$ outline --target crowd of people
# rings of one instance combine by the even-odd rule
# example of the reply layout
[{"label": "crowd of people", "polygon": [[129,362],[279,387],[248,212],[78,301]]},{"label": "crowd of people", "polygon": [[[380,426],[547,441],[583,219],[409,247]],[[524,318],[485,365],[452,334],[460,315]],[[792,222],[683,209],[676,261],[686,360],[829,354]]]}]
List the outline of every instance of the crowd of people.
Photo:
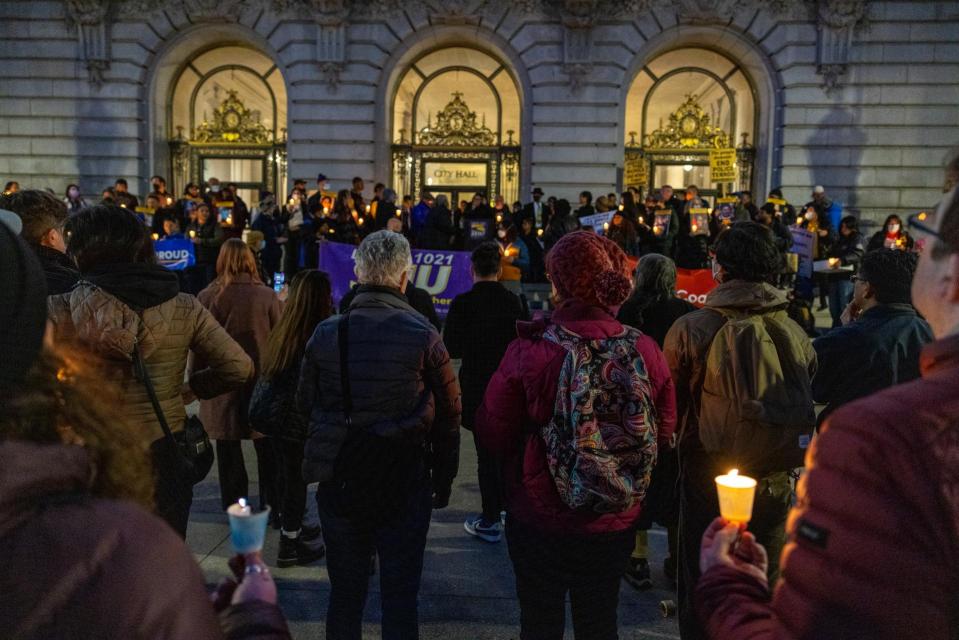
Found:
[{"label": "crowd of people", "polygon": [[[371,574],[380,574],[383,638],[418,638],[418,596],[432,511],[449,506],[460,464],[460,427],[473,433],[480,498],[462,527],[479,544],[506,541],[515,576],[522,640],[562,639],[568,598],[577,639],[615,640],[621,581],[643,590],[653,586],[646,532],[656,523],[669,531],[663,572],[676,588],[681,638],[955,638],[956,577],[959,573],[959,480],[953,464],[959,451],[959,162],[947,167],[947,185],[938,207],[903,219],[892,215],[866,245],[851,215],[834,228],[830,202],[820,186],[800,214],[775,190],[760,208],[746,191],[711,207],[691,184],[681,200],[665,185],[653,196],[581,193],[578,209],[535,188],[527,205],[477,195],[452,211],[447,197],[424,192],[416,205],[378,183],[367,205],[362,179],[334,194],[322,174],[311,196],[301,180],[283,204],[265,191],[251,212],[229,184],[188,185],[178,200],[156,176],[145,209],[120,180],[97,205],[85,205],[72,184],[65,199],[10,183],[0,199],[0,310],[6,330],[0,337],[0,540],[14,553],[0,581],[13,637],[289,637],[269,570],[326,560],[331,589],[326,621],[328,639],[359,639]],[[223,509],[250,493],[242,441],[252,440],[259,473],[258,501],[281,536],[277,558],[248,553],[231,561],[237,575],[206,598],[199,569],[184,543],[195,486],[216,460]],[[821,287],[839,311],[834,328],[813,338],[791,315],[790,226],[814,233],[822,256],[853,268],[826,275]],[[428,294],[409,284],[413,247],[470,250],[473,288],[454,299],[442,323]],[[734,467],[757,482],[749,525],[722,519],[714,478]],[[317,240],[355,244],[356,285],[342,301],[315,261]],[[158,265],[153,243],[182,229],[197,243],[197,270],[185,278]],[[700,309],[676,297],[677,267],[710,268],[717,285]],[[516,285],[547,280],[555,309],[530,316]],[[315,483],[320,528],[304,523],[309,484]],[[280,292],[269,286],[278,272],[287,279]]]}]

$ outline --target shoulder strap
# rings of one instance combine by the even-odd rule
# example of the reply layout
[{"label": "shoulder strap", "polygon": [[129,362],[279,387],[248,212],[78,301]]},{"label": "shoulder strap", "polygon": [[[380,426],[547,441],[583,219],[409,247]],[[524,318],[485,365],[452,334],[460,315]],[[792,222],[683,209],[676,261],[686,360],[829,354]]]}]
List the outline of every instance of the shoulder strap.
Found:
[{"label": "shoulder strap", "polygon": [[348,366],[348,324],[349,312],[342,314],[338,324],[338,339],[341,387],[343,395],[343,412],[345,416],[347,427],[352,426],[352,419],[353,401],[352,397]]},{"label": "shoulder strap", "polygon": [[171,430],[166,420],[165,415],[160,404],[150,377],[142,358],[138,340],[134,339],[133,362],[135,373],[144,385],[151,402],[154,412],[159,422],[165,437],[169,439],[174,446],[176,446],[176,442]]}]

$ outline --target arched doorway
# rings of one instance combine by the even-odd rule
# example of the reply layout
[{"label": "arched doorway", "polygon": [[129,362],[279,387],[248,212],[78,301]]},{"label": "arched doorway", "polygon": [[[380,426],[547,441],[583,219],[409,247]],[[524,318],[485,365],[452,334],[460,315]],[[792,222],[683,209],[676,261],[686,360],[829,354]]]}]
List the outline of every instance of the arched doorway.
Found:
[{"label": "arched doorway", "polygon": [[446,47],[426,53],[409,64],[398,81],[391,101],[392,117],[392,144],[391,169],[394,188],[400,193],[416,194],[427,188],[435,195],[446,194],[454,205],[480,191],[492,196],[500,193],[510,203],[520,196],[521,101],[516,82],[504,62],[480,50],[466,47]]},{"label": "arched doorway", "polygon": [[201,183],[213,177],[223,182],[235,182],[242,198],[248,203],[258,202],[260,189],[281,193],[286,190],[286,137],[287,103],[286,87],[281,72],[271,58],[256,49],[239,45],[224,45],[207,49],[187,59],[172,78],[166,116],[169,151],[169,170],[174,189],[181,190],[189,182]]},{"label": "arched doorway", "polygon": [[[626,185],[651,190],[665,184],[680,188],[685,185],[696,185],[705,196],[739,189],[751,189],[754,155],[753,141],[757,139],[758,109],[754,85],[745,68],[724,54],[701,47],[685,47],[665,52],[644,64],[630,86],[626,101],[625,126]],[[735,148],[736,177],[722,182],[712,183],[709,166],[710,150]]]}]

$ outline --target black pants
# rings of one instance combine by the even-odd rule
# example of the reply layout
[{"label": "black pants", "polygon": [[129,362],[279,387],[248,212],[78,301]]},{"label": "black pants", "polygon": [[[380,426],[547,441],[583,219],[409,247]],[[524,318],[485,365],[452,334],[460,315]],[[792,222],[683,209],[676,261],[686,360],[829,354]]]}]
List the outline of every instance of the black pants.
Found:
[{"label": "black pants", "polygon": [[565,599],[568,591],[570,598],[574,631],[577,640],[614,640],[618,638],[617,613],[620,583],[633,547],[635,531],[631,529],[616,533],[592,536],[549,535],[509,517],[506,527],[508,549],[516,577],[517,593],[521,610],[521,640],[562,640],[565,626]]},{"label": "black pants", "polygon": [[280,496],[277,506],[281,509],[283,530],[290,533],[300,530],[306,507],[307,487],[302,475],[302,466],[304,451],[304,443],[300,441],[277,438],[270,438],[273,444],[274,453],[277,463],[279,481],[278,485]]},{"label": "black pants", "polygon": [[[249,481],[243,456],[241,440],[216,440],[216,456],[220,487],[221,501],[224,510],[240,498],[249,496]],[[276,489],[277,467],[272,446],[266,437],[252,440],[257,456],[257,464],[259,480],[259,506],[261,510],[268,505],[275,509],[278,504],[278,493]]]},{"label": "black pants", "polygon": [[185,538],[193,496],[193,488],[191,484],[180,482],[172,473],[173,465],[158,459],[154,461],[154,480],[156,511],[157,515],[169,524],[181,537]]},{"label": "black pants", "polygon": [[495,457],[482,447],[474,430],[473,434],[477,455],[478,479],[482,504],[482,517],[488,525],[499,521],[501,512],[505,509],[500,476],[500,466]]},{"label": "black pants", "polygon": [[[718,462],[702,450],[681,454],[680,504],[678,574],[678,607],[680,636],[684,640],[704,640],[706,636],[693,607],[693,592],[700,576],[699,557],[703,533],[715,517],[720,516],[715,481],[715,477],[726,472],[734,464]],[[785,524],[791,503],[792,487],[788,474],[776,473],[758,479],[752,519],[747,527],[768,552],[770,585],[777,579],[780,554],[785,542]]]},{"label": "black pants", "polygon": [[331,587],[330,601],[327,616],[326,640],[360,640],[362,619],[369,585],[370,562],[375,553],[378,557],[382,607],[382,640],[418,640],[418,595],[421,579],[424,554],[431,513],[431,490],[428,480],[424,482],[410,497],[407,507],[396,521],[374,528],[358,526],[348,518],[335,512],[333,506],[339,502],[335,488],[321,486],[317,493],[317,503],[327,551],[327,565]]}]

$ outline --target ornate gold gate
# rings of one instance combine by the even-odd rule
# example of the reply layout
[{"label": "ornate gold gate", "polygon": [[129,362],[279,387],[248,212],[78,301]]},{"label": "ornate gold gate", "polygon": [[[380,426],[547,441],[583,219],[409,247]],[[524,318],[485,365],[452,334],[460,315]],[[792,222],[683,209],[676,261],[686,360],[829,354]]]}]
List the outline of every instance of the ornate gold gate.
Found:
[{"label": "ornate gold gate", "polygon": [[[170,141],[172,172],[175,188],[182,190],[188,182],[201,184],[211,177],[236,183],[241,190],[257,191],[266,189],[278,194],[286,182],[286,128],[281,129],[281,138],[275,141],[273,133],[259,122],[257,112],[247,109],[234,90],[228,90],[226,99],[214,110],[212,121],[204,121],[185,139],[182,126],[177,126],[177,137]],[[249,198],[248,204],[255,204]]]},{"label": "ornate gold gate", "polygon": [[427,124],[408,139],[406,129],[399,129],[400,138],[392,145],[393,184],[399,194],[412,194],[415,200],[424,188],[435,194],[444,193],[449,195],[453,208],[459,199],[470,199],[473,193],[484,191],[491,200],[497,194],[502,194],[508,203],[517,200],[519,189],[520,146],[512,139],[516,131],[506,130],[507,140],[499,142],[496,133],[486,126],[485,114],[481,116],[469,109],[460,92],[453,92],[450,102],[436,115],[435,125],[430,114],[427,118]]}]

